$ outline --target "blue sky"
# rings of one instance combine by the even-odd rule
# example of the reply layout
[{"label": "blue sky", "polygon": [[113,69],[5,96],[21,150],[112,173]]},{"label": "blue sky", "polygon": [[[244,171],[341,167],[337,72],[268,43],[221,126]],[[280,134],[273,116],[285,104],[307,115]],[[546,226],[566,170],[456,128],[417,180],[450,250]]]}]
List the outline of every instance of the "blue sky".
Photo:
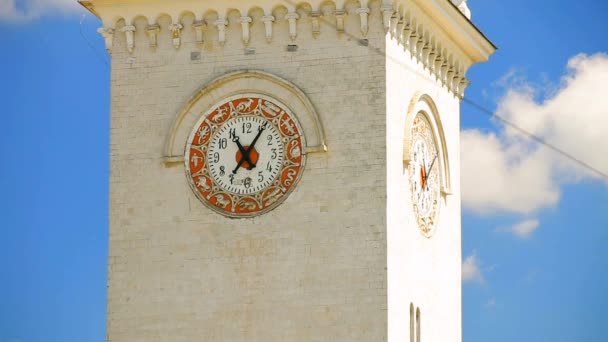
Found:
[{"label": "blue sky", "polygon": [[[0,250],[0,342],[75,341],[103,341],[105,334],[109,104],[109,69],[103,43],[96,30],[100,23],[89,14],[79,29],[83,11],[66,0],[28,1],[0,0],[0,74],[4,76],[0,98],[4,104],[4,128],[0,140],[0,151],[4,159],[0,173],[3,246]],[[536,145],[463,102],[462,109],[463,209],[463,337],[466,342],[505,341],[608,341],[605,309],[608,305],[608,198],[607,181]],[[557,1],[539,0],[469,0],[474,22],[500,47],[488,63],[473,66],[468,75],[473,82],[465,95],[603,171],[608,172],[608,145],[602,137],[608,135],[608,99],[600,94],[608,82],[608,19],[608,3],[602,0]]]}]

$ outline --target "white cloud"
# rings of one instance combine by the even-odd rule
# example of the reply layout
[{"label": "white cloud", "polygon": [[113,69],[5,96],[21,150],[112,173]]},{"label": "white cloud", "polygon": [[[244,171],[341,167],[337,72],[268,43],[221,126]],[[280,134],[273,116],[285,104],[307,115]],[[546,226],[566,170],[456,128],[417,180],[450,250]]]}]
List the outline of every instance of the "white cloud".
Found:
[{"label": "white cloud", "polygon": [[533,232],[537,229],[539,225],[539,221],[536,219],[528,219],[530,220],[525,220],[516,224],[511,227],[511,232],[517,236],[521,238],[526,239],[530,237]]},{"label": "white cloud", "polygon": [[499,209],[513,212],[526,213],[541,207],[555,204],[560,196],[553,182],[550,167],[541,151],[530,151],[523,144],[517,143],[505,144],[501,139],[493,133],[483,133],[477,130],[465,130],[461,134],[462,190],[463,204],[479,212],[489,212]]},{"label": "white cloud", "polygon": [[475,252],[469,256],[465,258],[462,264],[462,282],[473,282],[482,283],[484,282],[484,278],[480,268],[478,262]]},{"label": "white cloud", "polygon": [[[520,132],[507,126],[502,126],[498,133],[485,133],[475,129],[461,131],[462,182],[463,206],[479,213],[489,213],[498,211],[518,213],[529,213],[544,207],[554,206],[558,202],[561,185],[588,179],[604,179],[599,176],[543,146],[533,143]],[[497,114],[527,131],[542,138],[602,172],[608,173],[608,144],[604,141],[608,134],[608,98],[604,90],[608,80],[608,55],[600,53],[589,56],[582,54],[569,59],[567,72],[558,86],[545,85],[540,89],[517,78],[514,86],[508,90],[499,102]],[[540,95],[545,95],[543,100],[537,100]]]},{"label": "white cloud", "polygon": [[65,13],[72,12],[79,9],[80,6],[76,0],[25,0],[21,1],[15,0],[0,0],[0,21],[6,21],[21,22],[35,19],[48,14]]}]

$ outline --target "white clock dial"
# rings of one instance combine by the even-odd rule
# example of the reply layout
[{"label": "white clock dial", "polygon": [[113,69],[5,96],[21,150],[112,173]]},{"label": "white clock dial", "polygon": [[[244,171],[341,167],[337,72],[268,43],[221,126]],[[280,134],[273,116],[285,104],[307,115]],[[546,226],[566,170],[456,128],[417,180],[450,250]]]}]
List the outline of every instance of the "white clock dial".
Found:
[{"label": "white clock dial", "polygon": [[439,165],[437,148],[432,129],[427,119],[423,114],[419,113],[415,118],[412,128],[412,142],[410,148],[410,161],[409,168],[410,185],[412,196],[413,211],[420,229],[425,235],[430,236],[436,224],[439,209],[440,185]]},{"label": "white clock dial", "polygon": [[[269,121],[259,116],[239,116],[225,123],[211,139],[207,155],[210,173],[215,182],[226,191],[237,194],[251,194],[257,192],[272,183],[278,175],[284,160],[284,148],[280,133]],[[249,158],[242,158],[245,154]]]},{"label": "white clock dial", "polygon": [[186,158],[185,164],[188,181],[195,195],[207,206],[216,212],[229,217],[250,217],[270,211],[280,204],[294,188],[302,174],[306,157],[304,151],[305,141],[297,119],[288,108],[275,99],[259,94],[240,94],[226,98],[208,110],[194,127],[185,149]]}]

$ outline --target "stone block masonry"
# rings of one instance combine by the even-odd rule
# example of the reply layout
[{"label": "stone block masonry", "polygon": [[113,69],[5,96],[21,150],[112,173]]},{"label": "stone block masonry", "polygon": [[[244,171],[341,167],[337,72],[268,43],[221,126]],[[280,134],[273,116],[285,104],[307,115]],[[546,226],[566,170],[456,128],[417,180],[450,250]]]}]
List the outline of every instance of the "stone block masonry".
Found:
[{"label": "stone block masonry", "polygon": [[[431,2],[419,0],[324,1],[316,0],[297,4],[280,0],[237,1],[90,0],[81,2],[104,21],[100,31],[111,54],[111,152],[107,341],[406,341],[410,335],[410,302],[420,308],[427,341],[461,341],[460,275],[459,100],[468,82],[465,72],[473,62],[484,60],[493,49],[450,1]],[[230,219],[209,210],[195,197],[186,180],[182,154],[195,114],[203,115],[207,104],[247,91],[279,97],[298,117],[310,145],[302,178],[287,199],[275,209],[263,215],[246,219]],[[411,198],[402,156],[406,118],[412,101],[421,93],[432,97],[440,118],[447,154],[451,195],[443,195],[440,223],[431,239],[422,235],[411,216]],[[291,85],[283,89],[253,77],[218,86],[196,99],[182,122],[180,114],[207,85],[239,71],[258,71],[285,80]],[[313,132],[314,121],[304,113],[309,103],[317,114],[322,133]]]}]

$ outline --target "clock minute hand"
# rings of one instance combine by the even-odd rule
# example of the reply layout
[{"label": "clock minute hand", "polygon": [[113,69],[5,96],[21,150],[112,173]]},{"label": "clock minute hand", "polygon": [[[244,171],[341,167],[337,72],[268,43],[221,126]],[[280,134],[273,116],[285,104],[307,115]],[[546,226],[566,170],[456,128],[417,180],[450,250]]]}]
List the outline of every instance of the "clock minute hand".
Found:
[{"label": "clock minute hand", "polygon": [[432,169],[437,158],[437,156],[436,154],[431,164],[428,169],[427,173],[425,175],[425,184],[429,185],[428,184],[427,182],[426,182],[430,173],[431,173]]},{"label": "clock minute hand", "polygon": [[251,160],[249,154],[245,149],[240,142],[238,137],[234,136],[233,140],[237,145],[242,155],[241,160],[246,161],[248,162],[250,166],[255,167],[255,165]]},{"label": "clock minute hand", "polygon": [[256,143],[258,139],[261,135],[262,133],[265,129],[268,123],[269,122],[263,122],[265,123],[258,127],[258,133],[252,142],[247,151],[248,155],[251,150],[252,150]]},{"label": "clock minute hand", "polygon": [[[231,173],[236,174],[237,171],[245,160],[245,155],[248,159],[250,153],[253,149],[257,141],[262,133],[265,129],[268,122],[266,122],[258,128],[258,133],[248,148],[243,154],[243,156],[239,162],[236,167]],[[251,168],[251,169],[256,166],[254,164]]]}]

